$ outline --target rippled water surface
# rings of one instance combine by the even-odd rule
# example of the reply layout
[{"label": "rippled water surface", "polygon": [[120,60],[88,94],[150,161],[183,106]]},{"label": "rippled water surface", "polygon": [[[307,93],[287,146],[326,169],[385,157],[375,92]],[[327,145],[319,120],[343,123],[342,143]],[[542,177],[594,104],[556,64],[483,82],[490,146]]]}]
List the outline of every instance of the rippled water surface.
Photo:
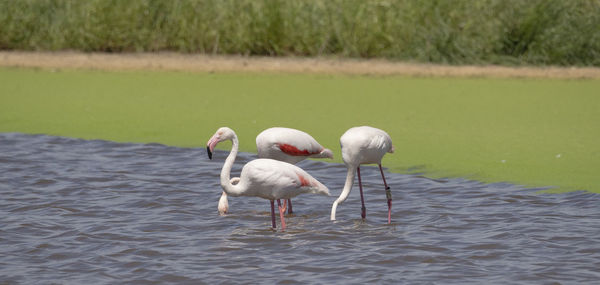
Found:
[{"label": "rippled water surface", "polygon": [[[362,167],[368,219],[360,220],[360,201],[356,185],[347,201],[338,207],[337,222],[328,221],[331,204],[341,191],[346,171],[343,165],[311,161],[298,164],[329,187],[334,197],[302,195],[294,199],[294,214],[287,217],[288,228],[283,232],[270,229],[270,204],[264,199],[243,197],[230,199],[230,214],[224,217],[218,216],[216,206],[220,196],[219,173],[227,152],[218,150],[210,162],[204,149],[177,148],[156,144],[126,144],[95,140],[91,141],[39,135],[0,134],[0,283],[46,284],[52,282],[72,284],[157,283],[205,284],[222,283],[363,283],[372,282],[395,283],[485,284],[492,283],[594,283],[600,281],[600,195],[581,192],[562,194],[536,194],[537,189],[528,189],[508,184],[488,184],[460,179],[433,180],[413,175],[386,173],[395,198],[391,225],[387,225],[387,206],[378,168]],[[237,174],[245,162],[254,158],[252,154],[240,154],[232,173]]]}]

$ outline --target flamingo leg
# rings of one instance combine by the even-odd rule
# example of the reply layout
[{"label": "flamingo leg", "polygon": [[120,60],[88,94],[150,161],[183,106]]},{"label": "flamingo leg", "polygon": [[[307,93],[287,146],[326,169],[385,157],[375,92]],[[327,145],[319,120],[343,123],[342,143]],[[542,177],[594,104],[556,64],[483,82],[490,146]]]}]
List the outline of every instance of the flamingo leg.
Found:
[{"label": "flamingo leg", "polygon": [[388,208],[388,224],[392,223],[391,222],[391,213],[392,201],[392,197],[390,188],[387,184],[382,168],[382,166],[383,165],[379,164],[379,167],[384,184],[386,193]]},{"label": "flamingo leg", "polygon": [[271,209],[272,221],[272,228],[274,228],[275,230],[276,226],[275,216],[274,207],[274,200],[270,200]]},{"label": "flamingo leg", "polygon": [[287,199],[288,207],[288,214],[292,214],[293,212],[292,208],[292,204],[291,199]]},{"label": "flamingo leg", "polygon": [[285,230],[286,226],[284,216],[284,214],[286,210],[287,204],[286,206],[287,201],[284,200],[284,204],[283,208],[281,205],[281,201],[278,199],[277,201],[280,215],[282,230],[283,231]]},{"label": "flamingo leg", "polygon": [[366,209],[364,201],[363,191],[360,172],[360,167],[357,167],[358,180],[359,184],[360,194],[362,208],[361,209],[361,216],[364,220],[366,217]]}]

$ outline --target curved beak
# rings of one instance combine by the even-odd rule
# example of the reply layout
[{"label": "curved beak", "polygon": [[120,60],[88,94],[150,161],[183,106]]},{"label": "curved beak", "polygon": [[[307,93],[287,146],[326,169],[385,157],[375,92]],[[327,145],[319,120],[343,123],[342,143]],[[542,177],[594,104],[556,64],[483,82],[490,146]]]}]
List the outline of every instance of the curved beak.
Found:
[{"label": "curved beak", "polygon": [[209,159],[212,159],[212,153],[215,147],[218,143],[219,141],[217,135],[213,135],[207,143],[207,152]]}]

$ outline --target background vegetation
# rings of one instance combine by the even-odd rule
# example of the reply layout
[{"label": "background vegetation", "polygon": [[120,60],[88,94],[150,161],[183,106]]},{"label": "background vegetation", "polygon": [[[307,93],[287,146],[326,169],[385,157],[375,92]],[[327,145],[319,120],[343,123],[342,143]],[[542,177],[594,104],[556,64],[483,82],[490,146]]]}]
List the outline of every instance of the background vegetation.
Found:
[{"label": "background vegetation", "polygon": [[124,51],[173,51],[217,54],[322,56],[375,57],[422,62],[461,64],[497,64],[576,65],[600,66],[600,0],[455,0],[451,1],[387,0],[183,0],[166,1],[146,0],[47,0],[0,0],[0,49],[39,50],[73,50],[115,52]]}]

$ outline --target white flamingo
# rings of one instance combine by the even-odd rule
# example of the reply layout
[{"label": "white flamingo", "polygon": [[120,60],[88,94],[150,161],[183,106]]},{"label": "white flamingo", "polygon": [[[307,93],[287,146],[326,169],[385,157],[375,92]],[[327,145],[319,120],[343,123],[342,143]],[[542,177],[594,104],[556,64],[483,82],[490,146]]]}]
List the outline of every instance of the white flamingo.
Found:
[{"label": "white flamingo", "polygon": [[[259,158],[268,158],[295,164],[308,158],[333,158],[333,152],[323,147],[310,135],[302,131],[290,128],[274,127],[262,131],[256,138],[256,145]],[[227,194],[223,192],[218,205],[218,210],[220,215],[226,214],[229,210],[227,198]],[[293,213],[291,199],[287,199],[288,214]]]},{"label": "white flamingo", "polygon": [[391,138],[385,131],[375,128],[366,126],[352,128],[348,130],[341,136],[340,141],[343,160],[348,169],[346,181],[341,194],[333,203],[331,211],[331,220],[335,220],[337,205],[345,201],[349,194],[353,185],[355,174],[357,171],[360,191],[361,205],[362,203],[361,214],[363,220],[366,216],[366,210],[364,202],[360,172],[360,164],[378,164],[385,188],[387,198],[388,210],[388,223],[391,223],[391,214],[392,200],[390,188],[388,186],[382,169],[381,160],[386,153],[393,153],[394,149]]},{"label": "white flamingo", "polygon": [[264,130],[256,138],[257,151],[259,158],[269,158],[295,164],[308,158],[333,158],[333,152],[323,147],[310,135],[302,131],[289,128],[275,127]]},{"label": "white flamingo", "polygon": [[271,159],[257,159],[249,162],[243,167],[239,178],[230,178],[231,169],[236,158],[239,145],[238,139],[234,131],[226,126],[217,130],[207,143],[207,149],[208,155],[212,160],[212,152],[218,143],[227,140],[232,141],[232,148],[230,153],[224,163],[220,176],[221,185],[224,192],[231,196],[249,196],[260,197],[269,200],[271,205],[272,227],[276,229],[274,206],[274,201],[278,199],[278,206],[280,215],[282,230],[285,230],[285,224],[284,215],[286,204],[282,207],[279,199],[289,199],[303,193],[309,193],[329,195],[329,189],[296,165]]}]

